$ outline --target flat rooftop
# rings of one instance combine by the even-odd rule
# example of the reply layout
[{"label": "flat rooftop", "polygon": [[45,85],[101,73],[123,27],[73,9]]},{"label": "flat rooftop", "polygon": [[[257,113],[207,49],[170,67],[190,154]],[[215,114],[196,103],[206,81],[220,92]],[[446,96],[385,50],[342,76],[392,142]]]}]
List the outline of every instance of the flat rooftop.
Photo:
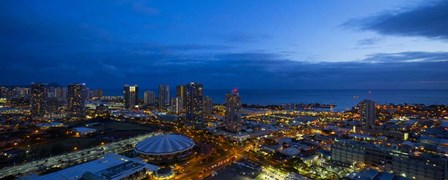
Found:
[{"label": "flat rooftop", "polygon": [[76,180],[81,178],[85,172],[89,172],[100,177],[104,177],[106,179],[121,179],[138,171],[140,171],[144,168],[149,171],[158,171],[159,167],[145,162],[129,158],[116,154],[110,153],[99,159],[78,165],[64,169],[60,171],[37,177],[37,179],[49,179],[72,180]]}]

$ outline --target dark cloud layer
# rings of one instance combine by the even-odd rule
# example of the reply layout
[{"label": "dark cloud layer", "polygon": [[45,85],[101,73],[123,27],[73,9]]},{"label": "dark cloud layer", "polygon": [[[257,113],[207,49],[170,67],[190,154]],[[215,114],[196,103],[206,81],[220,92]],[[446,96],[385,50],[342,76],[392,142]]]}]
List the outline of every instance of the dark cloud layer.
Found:
[{"label": "dark cloud layer", "polygon": [[[255,52],[237,52],[232,46],[208,44],[165,44],[143,41],[134,41],[117,38],[102,28],[85,22],[71,21],[65,18],[51,17],[43,17],[24,6],[9,7],[2,4],[0,10],[0,84],[11,85],[24,85],[34,81],[43,82],[57,82],[63,84],[74,82],[86,82],[90,86],[96,88],[118,88],[127,83],[136,83],[145,88],[152,88],[161,83],[178,84],[194,81],[203,82],[207,88],[227,88],[231,87],[250,88],[296,88],[300,89],[331,88],[354,88],[361,89],[390,88],[448,88],[448,61],[448,52],[402,52],[390,54],[374,54],[363,60],[351,62],[320,62],[310,63],[288,58],[288,54],[259,51]],[[223,37],[224,40],[232,42],[257,42],[268,37],[264,35],[253,36],[238,33]],[[142,11],[152,15],[160,13],[154,9],[143,9],[137,6],[136,11]],[[435,30],[430,37],[447,37],[442,34],[436,35]],[[364,45],[372,44],[376,40],[365,40]],[[380,22],[368,27],[379,27]],[[400,14],[393,16],[393,18],[403,18]],[[408,30],[404,29],[402,34],[408,34]],[[386,16],[378,19],[386,20]]]},{"label": "dark cloud layer", "polygon": [[437,1],[425,1],[425,4],[412,9],[404,10],[397,12],[390,12],[375,16],[359,20],[353,20],[346,23],[343,25],[345,26],[362,30],[371,30],[379,33],[388,35],[411,36],[418,36],[448,40],[448,1],[444,0],[439,0]]}]

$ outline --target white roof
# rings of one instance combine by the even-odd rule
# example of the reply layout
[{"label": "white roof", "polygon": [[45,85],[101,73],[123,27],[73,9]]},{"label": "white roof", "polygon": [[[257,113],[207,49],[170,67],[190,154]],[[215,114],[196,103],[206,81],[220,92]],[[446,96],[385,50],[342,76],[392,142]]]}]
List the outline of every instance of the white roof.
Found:
[{"label": "white roof", "polygon": [[[72,180],[76,180],[81,178],[84,173],[90,172],[99,176],[103,176],[112,175],[111,179],[120,179],[120,177],[125,177],[131,174],[144,168],[154,172],[158,170],[158,166],[157,166],[140,161],[132,159],[116,154],[111,153],[107,154],[102,158],[92,161],[78,165],[52,173],[38,177],[37,179],[49,179]],[[122,168],[117,171],[115,167],[122,165],[126,165],[127,162],[132,162],[136,164],[132,166],[134,168]]]},{"label": "white roof", "polygon": [[185,151],[191,149],[195,144],[193,140],[192,139],[185,136],[173,134],[163,134],[161,135],[153,136],[144,140],[136,145],[135,148],[136,152],[148,155],[157,155],[172,154]]}]

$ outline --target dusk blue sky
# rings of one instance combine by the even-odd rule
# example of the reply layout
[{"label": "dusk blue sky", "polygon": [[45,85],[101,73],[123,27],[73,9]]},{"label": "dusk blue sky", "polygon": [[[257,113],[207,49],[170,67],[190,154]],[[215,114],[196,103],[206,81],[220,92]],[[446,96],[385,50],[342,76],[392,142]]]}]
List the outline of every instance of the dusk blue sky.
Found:
[{"label": "dusk blue sky", "polygon": [[218,89],[222,88],[269,89],[448,89],[448,1],[422,0],[381,0],[369,1],[347,0],[332,1],[318,0],[309,1],[293,0],[271,1],[263,0],[187,1],[75,0],[71,1],[51,0],[1,0],[0,8],[0,85],[26,85],[32,82],[56,82],[63,85],[73,82],[85,82],[91,88],[120,88],[125,84],[137,84],[144,88],[154,88],[161,83],[173,85],[194,81],[203,83],[205,88]]}]

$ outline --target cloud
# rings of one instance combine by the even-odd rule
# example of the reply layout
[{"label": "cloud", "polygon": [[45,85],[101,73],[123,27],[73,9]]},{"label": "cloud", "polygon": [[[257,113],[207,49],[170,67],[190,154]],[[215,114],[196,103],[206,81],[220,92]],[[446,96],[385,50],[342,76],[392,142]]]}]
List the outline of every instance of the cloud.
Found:
[{"label": "cloud", "polygon": [[379,38],[367,38],[365,39],[359,40],[357,44],[359,45],[357,46],[371,46],[379,42],[380,41],[382,40]]},{"label": "cloud", "polygon": [[363,19],[351,20],[343,24],[343,26],[360,30],[369,30],[377,32],[381,34],[403,36],[417,36],[431,38],[448,40],[448,1],[442,0],[438,0],[436,1],[425,1],[426,3],[414,8],[391,12],[384,13],[379,15],[366,18]]},{"label": "cloud", "polygon": [[272,38],[270,35],[266,34],[255,34],[240,32],[229,32],[231,33],[221,34],[217,36],[218,38],[227,42],[236,43],[254,43],[262,41],[268,39]]},{"label": "cloud", "polygon": [[[154,87],[158,84],[167,83],[174,85],[194,81],[203,82],[207,88],[227,88],[231,87],[277,89],[285,88],[306,89],[320,88],[325,89],[342,89],[406,88],[448,88],[448,71],[447,52],[403,52],[384,54],[374,54],[362,61],[350,62],[317,62],[311,63],[298,59],[289,59],[288,52],[280,53],[272,53],[272,51],[239,51],[228,45],[187,43],[181,44],[160,44],[143,41],[134,41],[126,39],[116,39],[101,29],[90,24],[58,19],[54,16],[44,18],[25,8],[21,9],[14,7],[0,6],[0,58],[0,78],[0,84],[14,85],[34,82],[57,82],[64,84],[75,82],[85,82],[92,88],[118,88],[127,83],[135,83],[144,87]],[[231,33],[219,37],[226,42],[240,42],[255,43],[271,37],[263,34]],[[374,43],[375,39],[367,39],[361,42],[365,44]]]},{"label": "cloud", "polygon": [[366,62],[375,63],[399,63],[432,62],[448,62],[448,52],[414,52],[410,52],[388,53],[379,53],[371,55],[367,58],[363,60]]}]

